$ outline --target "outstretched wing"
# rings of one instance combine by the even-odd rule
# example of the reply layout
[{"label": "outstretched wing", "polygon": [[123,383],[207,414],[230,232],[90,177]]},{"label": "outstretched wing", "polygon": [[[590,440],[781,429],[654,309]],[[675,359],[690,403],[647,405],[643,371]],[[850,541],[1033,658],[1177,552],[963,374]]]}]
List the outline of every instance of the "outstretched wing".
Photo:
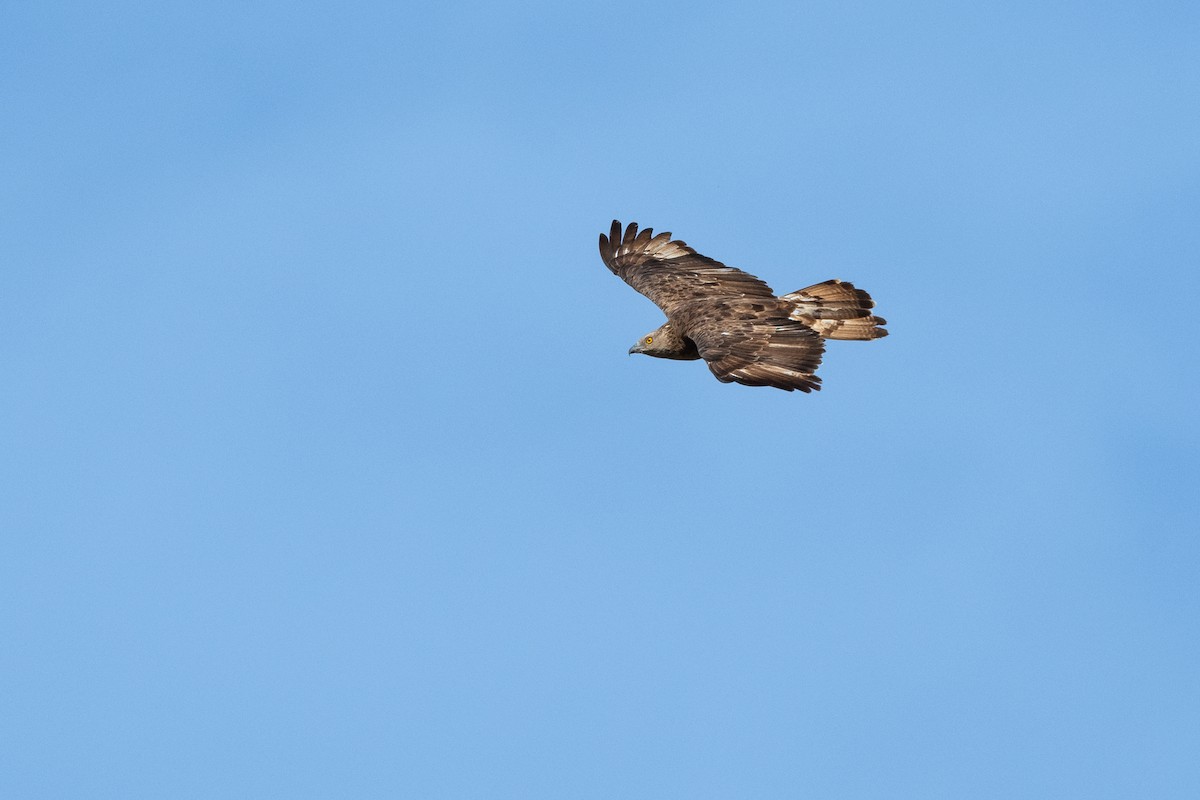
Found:
[{"label": "outstretched wing", "polygon": [[684,326],[714,375],[722,382],[735,382],[752,386],[770,386],[790,391],[797,389],[806,392],[820,389],[820,378],[814,374],[821,361],[825,343],[820,335],[809,326],[787,319],[785,309],[755,301],[740,299],[718,302],[710,306],[698,306],[684,312]]},{"label": "outstretched wing", "polygon": [[681,241],[672,240],[669,231],[655,235],[650,227],[638,233],[638,223],[630,223],[622,235],[621,223],[614,219],[609,235],[601,234],[599,240],[600,253],[607,267],[639,292],[649,298],[671,318],[686,305],[699,301],[712,301],[729,298],[775,299],[773,291],[767,284],[749,273],[730,267],[698,253]]}]

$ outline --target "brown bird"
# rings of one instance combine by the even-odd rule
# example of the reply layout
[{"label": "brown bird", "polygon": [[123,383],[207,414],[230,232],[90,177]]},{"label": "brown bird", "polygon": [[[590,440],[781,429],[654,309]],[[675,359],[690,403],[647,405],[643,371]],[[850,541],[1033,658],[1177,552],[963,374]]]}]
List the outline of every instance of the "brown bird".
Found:
[{"label": "brown bird", "polygon": [[702,255],[666,232],[655,236],[650,228],[638,232],[638,223],[630,223],[622,235],[622,224],[614,219],[609,235],[599,235],[600,256],[611,271],[655,303],[667,316],[666,324],[640,338],[628,352],[685,361],[703,358],[719,381],[808,392],[820,389],[820,378],[814,374],[821,361],[825,339],[868,340],[887,336],[886,320],[871,314],[874,303],[868,293],[835,278],[777,298],[765,281]]}]

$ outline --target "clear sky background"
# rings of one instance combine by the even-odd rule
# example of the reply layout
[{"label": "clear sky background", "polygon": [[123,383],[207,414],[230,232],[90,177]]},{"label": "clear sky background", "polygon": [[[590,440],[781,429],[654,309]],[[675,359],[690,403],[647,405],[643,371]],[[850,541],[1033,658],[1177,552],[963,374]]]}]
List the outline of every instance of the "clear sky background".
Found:
[{"label": "clear sky background", "polygon": [[[1194,798],[1200,795],[1200,446],[1197,322],[1200,261],[1200,4],[1141,2],[995,3],[6,3],[0,17],[0,796],[11,798],[405,797],[410,798]],[[879,342],[831,344],[815,395],[719,384],[703,365],[625,355],[662,315],[601,265],[595,239],[614,217],[667,231],[786,292],[835,276],[870,290],[893,335]]]}]

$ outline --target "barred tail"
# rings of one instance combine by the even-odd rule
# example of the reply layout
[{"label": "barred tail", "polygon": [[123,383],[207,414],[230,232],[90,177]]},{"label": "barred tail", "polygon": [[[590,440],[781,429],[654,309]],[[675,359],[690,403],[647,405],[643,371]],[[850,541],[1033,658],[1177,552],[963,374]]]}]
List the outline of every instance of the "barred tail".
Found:
[{"label": "barred tail", "polygon": [[781,299],[794,305],[790,318],[811,327],[823,338],[845,340],[870,340],[886,336],[889,332],[880,326],[886,325],[886,320],[870,313],[875,304],[868,293],[855,287],[849,283],[834,279],[785,295]]}]

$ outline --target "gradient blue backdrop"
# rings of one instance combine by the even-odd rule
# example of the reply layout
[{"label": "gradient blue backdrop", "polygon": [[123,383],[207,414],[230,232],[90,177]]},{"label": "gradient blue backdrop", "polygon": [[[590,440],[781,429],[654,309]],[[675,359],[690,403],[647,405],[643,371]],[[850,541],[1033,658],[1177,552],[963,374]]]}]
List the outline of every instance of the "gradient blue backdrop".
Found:
[{"label": "gradient blue backdrop", "polygon": [[[1200,438],[1196,330],[1200,256],[1200,7],[1193,3],[502,3],[7,3],[0,12],[0,526],[0,796],[7,798],[403,797],[408,798],[1194,798],[1200,795]],[[870,289],[891,324],[888,340],[831,345],[816,396],[718,384],[702,365],[626,357],[634,338],[661,323],[659,311],[603,269],[594,241],[614,216],[666,231],[787,291],[836,276]]]}]

